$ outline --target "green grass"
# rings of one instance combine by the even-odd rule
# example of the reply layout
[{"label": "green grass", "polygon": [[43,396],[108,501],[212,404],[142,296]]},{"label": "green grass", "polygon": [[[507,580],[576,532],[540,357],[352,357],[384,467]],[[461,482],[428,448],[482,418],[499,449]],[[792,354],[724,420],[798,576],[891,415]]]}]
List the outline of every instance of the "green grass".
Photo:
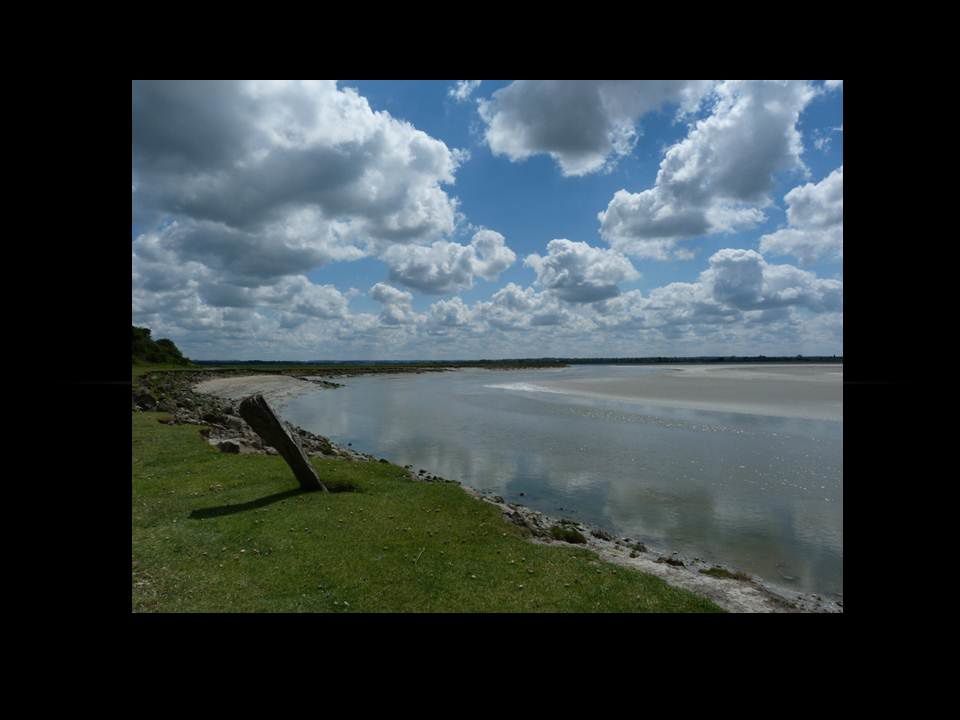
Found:
[{"label": "green grass", "polygon": [[656,577],[601,562],[591,552],[565,545],[540,546],[524,540],[521,529],[503,520],[498,509],[471,497],[454,484],[414,482],[400,468],[389,464],[312,459],[321,477],[334,493],[301,493],[288,467],[279,456],[221,454],[202,440],[196,426],[159,424],[162,413],[143,412],[133,417],[133,610],[143,612],[716,612],[720,609],[706,599],[669,586]]},{"label": "green grass", "polygon": [[135,380],[148,373],[163,371],[191,371],[196,372],[204,369],[194,365],[183,365],[165,364],[149,363],[138,361],[133,361],[132,366],[132,378]]}]

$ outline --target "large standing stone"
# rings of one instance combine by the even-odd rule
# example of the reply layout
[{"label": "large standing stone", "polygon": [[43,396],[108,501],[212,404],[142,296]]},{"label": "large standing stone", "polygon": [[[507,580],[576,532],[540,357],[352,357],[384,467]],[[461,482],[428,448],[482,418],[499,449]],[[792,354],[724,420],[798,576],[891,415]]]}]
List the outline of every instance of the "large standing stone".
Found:
[{"label": "large standing stone", "polygon": [[279,420],[262,395],[258,394],[243,399],[239,407],[239,414],[262,439],[264,443],[275,448],[291,468],[302,488],[306,490],[319,490],[328,491],[319,478],[298,441]]}]

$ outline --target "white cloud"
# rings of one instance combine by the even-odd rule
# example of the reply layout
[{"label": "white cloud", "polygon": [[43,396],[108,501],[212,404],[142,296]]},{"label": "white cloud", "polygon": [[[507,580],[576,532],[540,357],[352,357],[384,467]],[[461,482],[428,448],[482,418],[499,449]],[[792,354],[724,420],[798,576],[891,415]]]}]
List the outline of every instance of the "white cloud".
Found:
[{"label": "white cloud", "polygon": [[[456,169],[470,157],[385,112],[375,112],[355,90],[325,81],[266,82],[138,81],[133,84],[133,210],[135,223],[143,230],[133,243],[134,311],[137,320],[183,329],[202,327],[222,338],[232,337],[242,312],[255,310],[256,329],[266,333],[295,328],[301,333],[316,332],[317,322],[336,321],[346,315],[346,298],[334,287],[311,284],[305,274],[320,265],[376,255],[391,246],[430,243],[451,235],[461,218],[457,201],[443,189],[454,182]],[[504,250],[479,258],[474,273],[488,277],[503,262]],[[408,320],[400,305],[392,305],[383,314],[388,322]]]},{"label": "white cloud", "polygon": [[769,205],[775,172],[790,169],[806,170],[801,157],[803,149],[800,134],[796,127],[800,114],[816,93],[806,81],[726,81],[716,87],[717,101],[710,116],[696,123],[685,139],[671,146],[663,156],[654,187],[636,194],[621,190],[614,195],[605,211],[599,213],[602,237],[616,249],[633,256],[661,260],[690,255],[676,249],[676,241],[700,235],[739,231],[753,226],[766,219],[761,209]]},{"label": "white cloud", "polygon": [[472,288],[475,276],[488,280],[494,280],[515,261],[516,255],[505,243],[505,239],[501,234],[491,230],[481,229],[475,233],[469,245],[437,240],[431,246],[395,245],[387,249],[380,257],[390,266],[390,280],[423,292],[434,294],[449,293]]},{"label": "white cloud", "polygon": [[842,89],[843,85],[843,80],[825,80],[824,85],[827,90],[835,90]]},{"label": "white cloud", "polygon": [[528,328],[534,325],[558,325],[567,315],[560,307],[557,298],[545,292],[538,293],[532,288],[522,288],[514,283],[509,283],[492,295],[489,301],[477,303],[476,315],[494,329],[511,331]]},{"label": "white cloud", "polygon": [[842,283],[838,280],[817,278],[814,274],[789,265],[770,265],[757,251],[738,249],[723,249],[714,254],[709,261],[709,268],[700,274],[700,283],[711,291],[713,299],[724,305],[741,310],[759,310],[790,306],[799,306],[815,311],[838,311],[842,304]]},{"label": "white cloud", "polygon": [[258,234],[265,224],[283,222],[291,212],[309,207],[327,220],[350,219],[359,233],[372,238],[402,241],[420,240],[453,231],[455,205],[440,186],[452,183],[460,158],[442,142],[383,112],[373,112],[365,99],[349,88],[338,89],[335,82],[137,82],[134,87],[133,115],[134,159],[138,207],[147,215],[166,213],[219,223]]},{"label": "white cloud", "polygon": [[[803,168],[794,147],[793,109],[803,104],[803,85],[788,84],[765,89],[724,83],[710,117],[692,127],[686,139],[667,149],[655,187],[643,193],[618,192],[608,209],[606,226],[623,236],[606,249],[558,238],[524,260],[537,276],[529,288],[512,283],[471,304],[456,296],[438,300],[422,313],[414,311],[412,292],[454,293],[474,287],[476,278],[494,281],[517,260],[502,234],[470,225],[447,188],[470,153],[454,149],[383,112],[374,112],[357,92],[328,83],[255,83],[137,83],[134,88],[134,219],[139,233],[132,245],[134,321],[176,341],[189,356],[211,359],[493,357],[625,354],[694,354],[721,348],[740,353],[793,348],[832,352],[842,341],[842,283],[787,265],[773,265],[754,251],[728,249],[715,254],[697,281],[623,292],[619,286],[639,276],[624,251],[666,258],[685,254],[675,241],[693,234],[750,226],[762,218],[770,187],[755,179],[774,168]],[[498,138],[517,155],[550,152],[568,175],[608,168],[636,142],[636,120],[651,110],[676,102],[686,111],[696,108],[705,88],[694,85],[652,87],[626,82],[559,89],[560,96],[595,101],[594,105],[556,105],[583,113],[584,127],[539,113],[535,101],[550,89],[519,86],[487,107],[498,119],[487,131],[515,126],[525,132],[514,147],[506,137]],[[760,249],[772,254],[786,249],[799,258],[820,257],[811,238],[828,239],[842,227],[842,167],[837,178],[798,187],[786,195],[788,227],[765,237]],[[385,261],[390,278],[368,290],[380,312],[351,312],[348,301],[363,293],[311,281],[313,267],[367,257]]]},{"label": "white cloud", "polygon": [[419,316],[413,311],[411,293],[399,290],[384,283],[377,283],[371,288],[370,297],[381,304],[382,308],[379,319],[382,324],[389,325],[404,325],[417,322]]},{"label": "white cloud", "polygon": [[460,80],[448,90],[448,95],[458,102],[465,102],[470,96],[481,84],[481,80]]},{"label": "white cloud", "polygon": [[590,246],[583,242],[575,242],[565,239],[554,239],[547,244],[547,256],[532,254],[525,259],[524,264],[532,268],[537,276],[537,285],[554,293],[563,300],[580,303],[604,300],[619,294],[618,283],[638,278],[639,274],[628,259],[619,252]]},{"label": "white cloud", "polygon": [[821,258],[842,259],[843,211],[843,165],[816,184],[810,183],[794,188],[786,194],[788,226],[773,233],[763,235],[760,239],[760,252],[773,255],[792,255],[805,265]]},{"label": "white cloud", "polygon": [[579,176],[611,168],[618,158],[631,152],[637,140],[636,122],[645,114],[672,103],[679,105],[682,112],[693,112],[714,83],[707,81],[624,81],[558,80],[536,81],[528,80],[515,82],[493,93],[490,99],[479,103],[479,112],[486,126],[485,139],[494,155],[506,155],[511,161],[519,161],[537,154],[549,154],[558,164],[565,176]]}]

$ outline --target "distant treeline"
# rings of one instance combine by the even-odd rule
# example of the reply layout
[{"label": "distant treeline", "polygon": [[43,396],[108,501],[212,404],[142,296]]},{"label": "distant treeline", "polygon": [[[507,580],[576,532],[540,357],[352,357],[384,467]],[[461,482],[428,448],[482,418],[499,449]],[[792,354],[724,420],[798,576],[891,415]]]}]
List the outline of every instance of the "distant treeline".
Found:
[{"label": "distant treeline", "polygon": [[191,361],[183,355],[174,343],[168,339],[151,339],[151,329],[132,326],[132,358],[133,362],[162,364],[191,365]]},{"label": "distant treeline", "polygon": [[195,361],[197,365],[262,366],[328,366],[332,367],[397,366],[440,367],[508,367],[512,366],[533,367],[551,367],[582,364],[628,365],[639,364],[673,364],[744,363],[843,363],[843,356],[771,356],[760,355],[756,356],[639,357],[627,358],[527,358],[492,360],[488,359],[474,360],[383,360],[325,361],[321,360],[307,361],[222,360],[218,361]]}]

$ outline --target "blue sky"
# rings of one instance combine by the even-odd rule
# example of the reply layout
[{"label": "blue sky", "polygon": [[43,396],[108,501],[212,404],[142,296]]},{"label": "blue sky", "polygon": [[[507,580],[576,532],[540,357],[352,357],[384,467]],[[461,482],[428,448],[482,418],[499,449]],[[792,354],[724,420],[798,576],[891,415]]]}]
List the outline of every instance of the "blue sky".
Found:
[{"label": "blue sky", "polygon": [[345,81],[334,83],[134,83],[133,222],[134,322],[172,339],[195,359],[465,358],[539,356],[842,353],[842,82],[586,81]]}]

